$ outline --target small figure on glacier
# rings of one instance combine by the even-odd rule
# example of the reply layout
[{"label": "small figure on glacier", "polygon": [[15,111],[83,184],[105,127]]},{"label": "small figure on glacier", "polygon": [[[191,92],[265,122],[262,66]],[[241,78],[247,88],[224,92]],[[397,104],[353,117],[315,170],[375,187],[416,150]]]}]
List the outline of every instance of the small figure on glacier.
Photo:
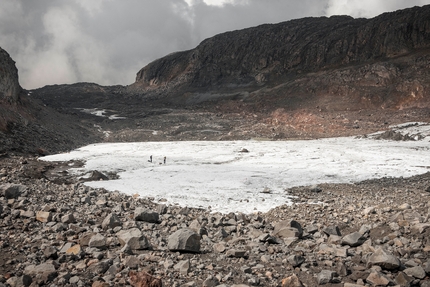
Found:
[{"label": "small figure on glacier", "polygon": [[150,159],[147,161],[150,162],[152,163],[152,155],[150,155]]},{"label": "small figure on glacier", "polygon": [[163,160],[164,164],[166,164],[166,157],[165,155]]}]

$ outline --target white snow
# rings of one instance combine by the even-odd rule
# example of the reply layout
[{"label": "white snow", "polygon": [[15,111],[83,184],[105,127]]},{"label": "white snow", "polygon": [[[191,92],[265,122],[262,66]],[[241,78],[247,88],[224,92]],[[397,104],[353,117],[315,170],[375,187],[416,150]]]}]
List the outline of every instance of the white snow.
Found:
[{"label": "white snow", "polygon": [[123,119],[127,119],[124,117],[122,117],[116,114],[109,115],[107,114],[114,112],[110,110],[109,110],[94,108],[92,109],[76,108],[82,112],[100,117],[106,117],[111,120]]},{"label": "white snow", "polygon": [[[120,178],[116,180],[89,182],[85,184],[94,187],[102,187],[108,190],[117,190],[131,195],[138,194],[143,197],[153,197],[156,201],[165,200],[167,204],[178,204],[182,206],[209,208],[214,212],[235,212],[252,213],[256,211],[265,212],[277,206],[290,203],[289,196],[284,190],[289,187],[311,185],[322,183],[347,183],[382,177],[407,177],[428,172],[430,167],[429,152],[430,147],[429,136],[419,141],[398,141],[376,140],[371,137],[366,138],[343,137],[302,141],[219,141],[108,143],[88,145],[68,153],[45,157],[41,160],[54,161],[85,160],[85,167],[73,170],[79,174],[86,174],[93,169],[103,172],[117,172]],[[415,132],[426,136],[430,134],[430,124],[420,123],[410,127]],[[164,155],[167,159],[166,164],[162,164]],[[401,127],[403,133],[407,133],[407,128]],[[148,162],[151,154],[154,162]],[[245,147],[249,152],[240,152]],[[270,193],[261,193],[269,188]]]}]

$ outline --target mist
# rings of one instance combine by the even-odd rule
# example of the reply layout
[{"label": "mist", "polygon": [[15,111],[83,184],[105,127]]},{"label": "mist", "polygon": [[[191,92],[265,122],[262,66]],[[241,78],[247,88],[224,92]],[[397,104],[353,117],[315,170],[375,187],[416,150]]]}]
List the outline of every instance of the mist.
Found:
[{"label": "mist", "polygon": [[26,89],[32,89],[48,85],[81,82],[93,82],[103,85],[127,85],[133,83],[137,72],[147,64],[170,53],[195,48],[202,40],[220,33],[250,27],[266,23],[275,23],[305,17],[327,16],[344,14],[353,16],[370,18],[385,12],[416,6],[430,4],[430,0],[396,0],[384,1],[362,0],[189,0],[162,0],[158,1],[142,0],[70,0],[66,1],[44,0],[36,1],[14,0],[3,0],[0,9],[0,46],[7,51],[16,62],[22,87]]}]

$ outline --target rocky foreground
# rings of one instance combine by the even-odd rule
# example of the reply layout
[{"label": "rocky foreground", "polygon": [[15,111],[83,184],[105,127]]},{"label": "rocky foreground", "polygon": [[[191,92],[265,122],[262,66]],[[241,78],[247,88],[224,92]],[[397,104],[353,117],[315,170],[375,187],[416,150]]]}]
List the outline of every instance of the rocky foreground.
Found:
[{"label": "rocky foreground", "polygon": [[88,187],[77,181],[61,180],[66,171],[58,173],[56,177],[46,175],[54,169],[60,170],[56,164],[40,162],[31,158],[0,158],[0,286],[248,286],[423,286],[430,286],[430,173],[409,178],[386,178],[353,184],[326,184],[317,186],[293,188],[285,191],[296,197],[294,205],[277,207],[266,214],[212,214],[205,210],[159,204],[150,200]]}]

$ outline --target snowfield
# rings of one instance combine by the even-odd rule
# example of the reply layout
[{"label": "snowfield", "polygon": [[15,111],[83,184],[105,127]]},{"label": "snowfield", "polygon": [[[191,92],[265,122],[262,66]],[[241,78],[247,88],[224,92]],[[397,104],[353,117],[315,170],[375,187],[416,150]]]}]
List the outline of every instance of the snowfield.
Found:
[{"label": "snowfield", "polygon": [[[252,213],[258,211],[266,212],[272,208],[290,202],[289,195],[285,192],[285,188],[323,183],[351,183],[373,178],[390,177],[407,177],[428,172],[430,167],[430,125],[423,123],[407,124],[396,127],[399,132],[421,139],[414,141],[375,140],[376,134],[363,138],[347,137],[300,141],[218,141],[109,143],[94,144],[79,148],[69,153],[48,156],[40,159],[48,161],[82,160],[86,162],[84,168],[72,169],[75,174],[85,175],[94,170],[118,173],[119,179],[106,181],[86,182],[88,186],[120,191],[131,195],[138,194],[143,197],[152,197],[157,201],[184,206],[208,208],[215,212],[235,212]],[[148,161],[152,154],[153,162]],[[162,163],[166,156],[166,164]]]}]

